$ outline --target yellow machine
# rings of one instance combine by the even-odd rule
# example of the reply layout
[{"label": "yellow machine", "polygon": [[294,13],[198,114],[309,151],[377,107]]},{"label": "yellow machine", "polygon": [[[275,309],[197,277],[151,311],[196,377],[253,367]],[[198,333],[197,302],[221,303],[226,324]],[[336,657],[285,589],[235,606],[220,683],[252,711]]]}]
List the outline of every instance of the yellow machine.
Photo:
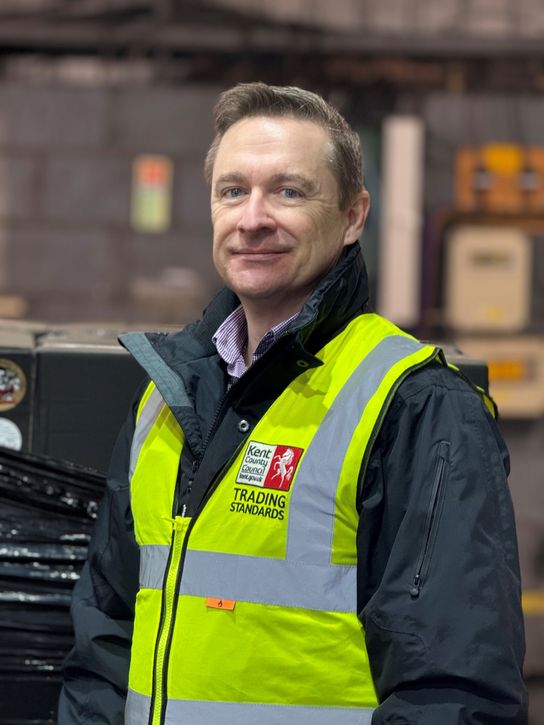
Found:
[{"label": "yellow machine", "polygon": [[457,209],[464,211],[509,212],[544,212],[544,147],[527,147],[511,144],[488,144],[480,147],[463,147],[457,152],[455,175],[455,202]]}]

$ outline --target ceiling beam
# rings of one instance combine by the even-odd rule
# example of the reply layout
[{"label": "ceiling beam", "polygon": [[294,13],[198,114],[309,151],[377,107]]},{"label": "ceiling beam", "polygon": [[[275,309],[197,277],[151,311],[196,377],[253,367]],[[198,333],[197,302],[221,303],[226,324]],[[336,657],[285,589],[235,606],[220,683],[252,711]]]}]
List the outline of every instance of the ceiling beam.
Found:
[{"label": "ceiling beam", "polygon": [[455,59],[544,58],[544,44],[541,39],[525,38],[496,39],[492,38],[418,35],[414,36],[374,35],[367,32],[350,34],[316,32],[280,26],[177,22],[166,21],[160,16],[136,18],[125,23],[67,21],[50,23],[35,19],[5,20],[0,23],[0,42],[3,52],[16,51],[64,53],[68,52],[87,53],[119,52],[130,50],[135,43],[143,52],[168,51],[174,53],[211,52],[271,53],[288,52],[291,56],[313,54],[320,55],[335,54],[376,56],[385,54],[400,57]]}]

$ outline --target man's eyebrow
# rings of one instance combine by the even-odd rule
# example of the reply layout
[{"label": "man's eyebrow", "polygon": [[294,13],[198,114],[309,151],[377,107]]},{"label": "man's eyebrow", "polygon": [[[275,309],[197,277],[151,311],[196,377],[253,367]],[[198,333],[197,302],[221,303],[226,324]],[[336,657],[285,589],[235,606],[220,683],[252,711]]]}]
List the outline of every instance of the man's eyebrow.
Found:
[{"label": "man's eyebrow", "polygon": [[229,174],[223,174],[217,178],[216,185],[221,184],[241,183],[245,180],[245,176],[234,171]]},{"label": "man's eyebrow", "polygon": [[233,172],[231,173],[223,174],[217,178],[215,185],[217,187],[223,184],[228,183],[244,183],[246,180],[244,176],[241,173]]},{"label": "man's eyebrow", "polygon": [[317,192],[319,188],[315,182],[309,178],[300,174],[294,173],[279,173],[272,176],[271,180],[272,184],[287,184],[291,183],[300,187],[307,193],[311,194]]}]

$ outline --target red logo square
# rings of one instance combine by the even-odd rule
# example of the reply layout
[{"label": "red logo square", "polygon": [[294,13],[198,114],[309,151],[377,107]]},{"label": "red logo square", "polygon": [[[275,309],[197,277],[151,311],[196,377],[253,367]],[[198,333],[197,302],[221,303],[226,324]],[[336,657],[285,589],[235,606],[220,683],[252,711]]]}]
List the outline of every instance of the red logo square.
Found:
[{"label": "red logo square", "polygon": [[275,450],[270,467],[264,480],[263,487],[285,491],[289,490],[299,461],[304,449],[287,446],[278,445]]}]

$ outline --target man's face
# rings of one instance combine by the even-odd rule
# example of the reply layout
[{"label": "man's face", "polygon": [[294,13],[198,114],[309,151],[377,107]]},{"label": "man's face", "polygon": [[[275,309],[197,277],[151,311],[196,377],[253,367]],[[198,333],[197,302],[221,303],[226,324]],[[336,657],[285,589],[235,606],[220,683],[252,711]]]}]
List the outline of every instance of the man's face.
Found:
[{"label": "man's face", "polygon": [[[239,121],[226,132],[219,145],[212,174],[211,206],[213,229],[213,255],[215,266],[226,285],[236,292],[242,303],[262,302],[295,312],[300,308],[318,281],[335,263],[345,245],[354,243],[363,226],[355,222],[353,207],[341,212],[338,205],[338,185],[327,161],[331,154],[331,142],[326,131],[313,122],[289,118],[253,117]],[[363,222],[368,200],[364,196]]]}]

